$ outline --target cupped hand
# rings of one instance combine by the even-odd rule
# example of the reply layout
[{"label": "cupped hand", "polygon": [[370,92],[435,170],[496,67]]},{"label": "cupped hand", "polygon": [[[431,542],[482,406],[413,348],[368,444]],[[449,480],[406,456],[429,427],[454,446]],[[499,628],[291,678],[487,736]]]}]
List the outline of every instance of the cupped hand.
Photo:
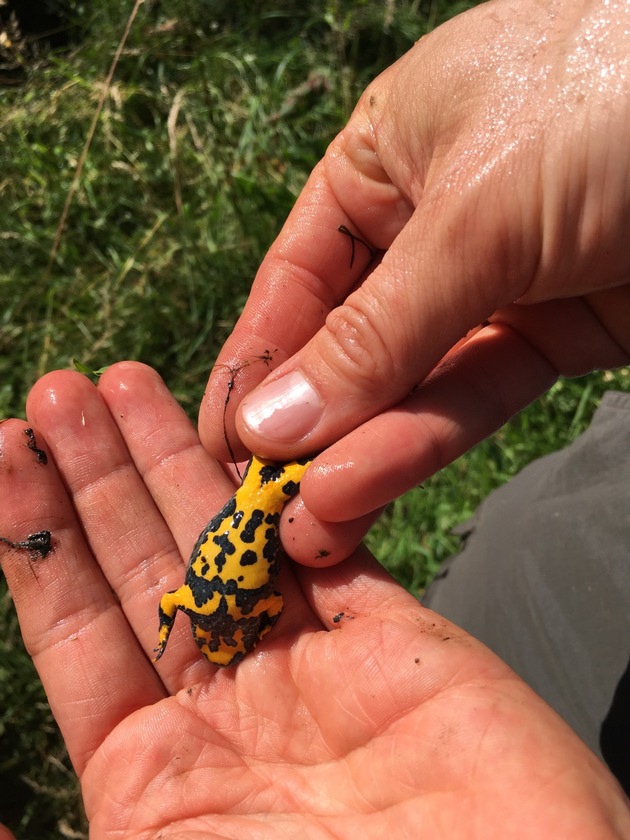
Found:
[{"label": "cupped hand", "polygon": [[364,550],[331,569],[316,570],[284,563],[281,580],[286,606],[277,626],[237,668],[218,670],[199,655],[184,617],[180,615],[163,659],[152,662],[157,636],[157,605],[161,593],[182,583],[185,559],[200,529],[233,490],[222,469],[203,449],[191,425],[155,372],[134,362],[111,366],[96,387],[78,373],[58,372],[43,377],[30,394],[27,413],[39,447],[50,455],[44,466],[29,447],[22,420],[0,424],[0,532],[17,543],[34,531],[51,530],[54,549],[42,559],[3,544],[0,554],[26,640],[81,781],[92,840],[120,837],[313,838],[494,838],[545,837],[598,838],[630,836],[628,805],[607,770],[537,696],[481,644],[414,601]]},{"label": "cupped hand", "polygon": [[284,228],[262,264],[245,310],[214,369],[200,413],[200,436],[208,451],[227,458],[221,420],[229,372],[245,362],[237,378],[226,421],[231,437],[257,453],[280,460],[303,453],[322,452],[303,481],[299,536],[291,553],[309,564],[317,540],[329,539],[332,563],[356,544],[378,508],[455,458],[550,386],[559,374],[570,376],[627,363],[630,358],[630,227],[630,55],[627,48],[630,7],[624,0],[582,0],[576,3],[496,0],[459,16],[426,37],[368,87],[350,120],[312,174]]}]

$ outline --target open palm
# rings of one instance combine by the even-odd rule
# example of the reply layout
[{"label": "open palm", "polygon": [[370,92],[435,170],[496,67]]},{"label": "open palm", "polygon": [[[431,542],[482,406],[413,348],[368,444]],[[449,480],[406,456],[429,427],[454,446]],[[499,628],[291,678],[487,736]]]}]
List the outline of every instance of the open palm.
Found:
[{"label": "open palm", "polygon": [[[81,780],[92,838],[126,837],[309,838],[437,838],[546,837],[597,838],[630,836],[628,805],[607,770],[536,695],[481,644],[414,601],[363,549],[338,566],[318,570],[285,563],[280,582],[286,609],[274,631],[235,669],[218,670],[200,656],[183,615],[178,618],[167,652],[157,665],[151,660],[157,637],[157,605],[161,592],[181,584],[185,559],[200,529],[233,490],[221,467],[204,452],[189,421],[155,373],[141,364],[125,363],[110,367],[96,388],[82,375],[60,371],[42,378],[29,396],[28,415],[39,445],[53,457],[43,466],[27,446],[23,422],[15,420],[0,425],[0,532],[16,540],[45,528],[53,533],[54,550],[43,559],[24,562],[24,553],[5,547],[1,554],[26,639]],[[282,535],[290,543],[289,524]]]}]

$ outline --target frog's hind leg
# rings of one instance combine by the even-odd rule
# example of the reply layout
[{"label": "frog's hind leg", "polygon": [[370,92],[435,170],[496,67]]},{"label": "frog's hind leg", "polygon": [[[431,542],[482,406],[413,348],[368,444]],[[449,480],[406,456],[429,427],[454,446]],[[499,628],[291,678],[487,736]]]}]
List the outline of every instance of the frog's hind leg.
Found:
[{"label": "frog's hind leg", "polygon": [[160,600],[159,609],[159,629],[158,646],[153,650],[156,654],[154,661],[159,660],[163,654],[178,610],[182,604],[182,589],[185,587],[180,587],[180,589],[165,593]]}]

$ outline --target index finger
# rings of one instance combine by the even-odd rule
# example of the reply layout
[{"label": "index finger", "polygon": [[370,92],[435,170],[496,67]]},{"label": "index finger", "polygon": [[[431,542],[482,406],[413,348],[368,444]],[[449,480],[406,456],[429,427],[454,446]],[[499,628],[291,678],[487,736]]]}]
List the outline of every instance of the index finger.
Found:
[{"label": "index finger", "polygon": [[346,134],[338,138],[311,175],[280,233],[261,264],[242,314],[213,367],[199,413],[199,434],[205,448],[221,460],[227,460],[232,456],[225,440],[226,433],[236,458],[244,457],[247,451],[238,443],[233,417],[242,397],[303,346],[324,324],[328,315],[367,274],[411,215],[411,205],[393,184],[376,159],[363,162],[364,170],[350,173],[346,165],[340,168],[341,153],[336,150],[343,145],[343,160],[347,163],[348,145],[354,143]]}]

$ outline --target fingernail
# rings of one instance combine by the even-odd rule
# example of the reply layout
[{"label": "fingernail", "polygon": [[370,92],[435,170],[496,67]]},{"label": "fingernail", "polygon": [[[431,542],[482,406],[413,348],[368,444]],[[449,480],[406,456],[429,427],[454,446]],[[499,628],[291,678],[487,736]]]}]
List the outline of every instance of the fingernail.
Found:
[{"label": "fingernail", "polygon": [[256,393],[242,402],[242,418],[251,431],[273,441],[286,443],[300,440],[314,428],[322,414],[323,405],[318,394],[300,372],[293,371],[259,389]]}]

